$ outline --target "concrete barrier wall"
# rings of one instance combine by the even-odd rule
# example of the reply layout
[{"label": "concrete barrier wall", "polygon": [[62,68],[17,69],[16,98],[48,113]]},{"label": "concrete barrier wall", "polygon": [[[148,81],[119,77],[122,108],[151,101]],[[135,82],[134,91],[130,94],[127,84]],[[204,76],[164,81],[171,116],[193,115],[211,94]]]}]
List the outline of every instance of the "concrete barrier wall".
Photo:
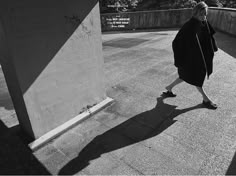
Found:
[{"label": "concrete barrier wall", "polygon": [[[102,31],[115,31],[124,30],[143,29],[158,28],[181,27],[191,16],[191,9],[177,9],[175,10],[165,10],[137,12],[121,13],[101,14]],[[216,29],[231,34],[236,35],[236,9],[220,8],[209,8],[208,19]]]},{"label": "concrete barrier wall", "polygon": [[236,36],[236,9],[222,8],[210,8],[209,10],[208,19],[214,27],[215,28],[218,30],[225,32],[229,34],[234,35]]},{"label": "concrete barrier wall", "polygon": [[[84,1],[74,0],[63,0],[59,1],[55,0],[46,1],[18,0],[5,1],[0,1],[0,29],[0,39],[4,38],[7,40],[0,40],[0,51],[5,51],[0,53],[0,58],[4,73],[17,115],[21,125],[33,138],[38,138],[43,135],[78,115],[88,106],[92,106],[99,103],[106,98],[104,80],[101,32],[101,27],[99,7],[97,0]],[[4,52],[9,48],[8,53]]]},{"label": "concrete barrier wall", "polygon": [[179,27],[191,17],[191,9],[176,9],[174,10],[165,10],[151,11],[137,12],[123,13],[119,13],[101,14],[101,19],[102,31],[112,31],[123,30],[142,29],[163,28],[175,27]]}]

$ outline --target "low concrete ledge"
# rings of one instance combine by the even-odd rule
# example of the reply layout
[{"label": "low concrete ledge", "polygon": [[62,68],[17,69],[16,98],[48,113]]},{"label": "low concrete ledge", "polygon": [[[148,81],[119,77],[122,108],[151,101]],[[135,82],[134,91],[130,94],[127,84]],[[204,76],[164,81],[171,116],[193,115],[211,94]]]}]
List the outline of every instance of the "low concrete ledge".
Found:
[{"label": "low concrete ledge", "polygon": [[208,19],[215,28],[220,31],[223,32],[236,36],[236,9],[228,8],[209,8],[209,12]]},{"label": "low concrete ledge", "polygon": [[100,110],[111,104],[114,100],[108,97],[107,98],[98,104],[92,107],[86,111],[82,113],[70,120],[58,127],[52,130],[29,144],[30,149],[33,151],[37,150],[39,148],[49,141],[65,132],[66,131],[73,127],[84,120]]},{"label": "low concrete ledge", "polygon": [[[179,9],[161,10],[147,11],[131,12],[113,13],[101,14],[101,24],[103,32],[112,31],[125,31],[137,29],[149,29],[172,28],[181,27],[192,15],[192,9],[187,8],[185,9]],[[220,31],[229,34],[236,36],[236,9],[230,8],[220,8],[210,7],[209,10],[208,19],[215,28]]]},{"label": "low concrete ledge", "polygon": [[103,32],[108,31],[120,31],[124,30],[143,29],[165,28],[176,27],[180,27],[191,17],[192,11],[191,9],[187,8],[185,9],[181,9],[163,10],[143,11],[133,12],[111,13],[101,14],[101,22],[102,30]]}]

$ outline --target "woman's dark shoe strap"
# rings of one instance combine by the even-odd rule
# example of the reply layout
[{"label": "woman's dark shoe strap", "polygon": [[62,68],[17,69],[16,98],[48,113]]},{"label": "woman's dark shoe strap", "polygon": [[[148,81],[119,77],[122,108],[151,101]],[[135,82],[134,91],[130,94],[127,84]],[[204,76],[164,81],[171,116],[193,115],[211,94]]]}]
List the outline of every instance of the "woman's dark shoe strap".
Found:
[{"label": "woman's dark shoe strap", "polygon": [[202,103],[206,108],[211,109],[217,109],[217,105],[210,101],[204,101],[204,99]]},{"label": "woman's dark shoe strap", "polygon": [[163,92],[163,95],[167,97],[176,97],[176,94],[172,94],[174,93],[170,91],[165,91],[167,92]]}]

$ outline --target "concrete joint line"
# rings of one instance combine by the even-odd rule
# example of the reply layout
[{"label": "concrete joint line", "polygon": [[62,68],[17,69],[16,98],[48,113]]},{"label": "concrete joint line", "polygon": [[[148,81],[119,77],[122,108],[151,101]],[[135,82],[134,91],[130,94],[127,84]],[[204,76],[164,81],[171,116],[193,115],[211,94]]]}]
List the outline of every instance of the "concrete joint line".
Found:
[{"label": "concrete joint line", "polygon": [[68,121],[56,128],[50,131],[44,135],[40,137],[28,145],[32,151],[35,151],[36,150],[49,141],[65,132],[74,126],[98,111],[102,109],[110,104],[114,101],[112,98],[107,97],[107,98],[98,104],[92,107],[86,111],[80,114]]}]

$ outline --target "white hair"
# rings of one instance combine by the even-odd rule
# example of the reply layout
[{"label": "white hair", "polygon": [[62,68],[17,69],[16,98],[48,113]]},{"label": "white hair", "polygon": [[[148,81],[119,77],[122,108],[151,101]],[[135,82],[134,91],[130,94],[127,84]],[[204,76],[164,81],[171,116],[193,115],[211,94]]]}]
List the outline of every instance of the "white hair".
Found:
[{"label": "white hair", "polygon": [[206,3],[204,1],[200,1],[200,2],[196,4],[193,8],[192,15],[195,16],[201,11],[204,9],[207,9],[208,7]]}]

